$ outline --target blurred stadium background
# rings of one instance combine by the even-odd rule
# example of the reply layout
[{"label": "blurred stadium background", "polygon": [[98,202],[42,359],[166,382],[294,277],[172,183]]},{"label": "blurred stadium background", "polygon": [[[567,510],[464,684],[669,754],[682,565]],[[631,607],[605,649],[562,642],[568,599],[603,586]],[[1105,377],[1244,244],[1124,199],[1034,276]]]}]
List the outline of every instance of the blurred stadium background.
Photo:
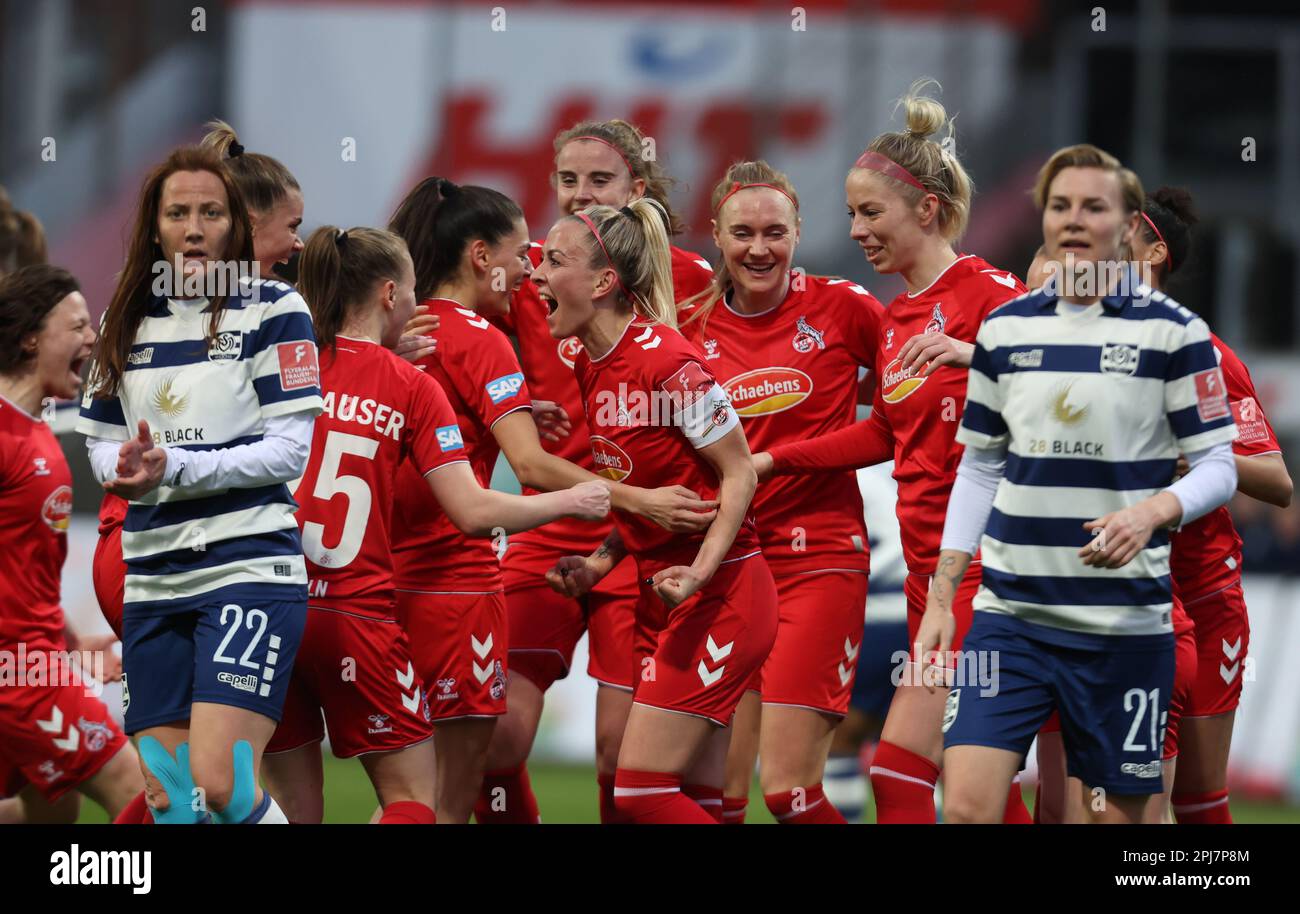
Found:
[{"label": "blurred stadium background", "polygon": [[[798,261],[809,271],[850,276],[887,302],[902,286],[874,275],[846,236],[840,178],[868,139],[890,127],[893,102],[918,75],[937,77],[958,127],[957,148],[978,184],[972,223],[962,247],[1023,274],[1041,237],[1027,192],[1039,164],[1057,146],[1085,140],[1102,145],[1138,171],[1148,188],[1174,183],[1190,187],[1202,213],[1192,263],[1175,276],[1170,293],[1201,315],[1245,359],[1298,477],[1300,433],[1300,7],[1263,0],[1060,3],[1047,0],[664,0],[659,2],[247,0],[201,3],[160,0],[0,0],[0,181],[15,207],[35,213],[48,232],[51,260],[76,272],[95,314],[107,304],[140,180],[167,148],[199,137],[211,116],[231,121],[247,148],[275,155],[293,170],[305,191],[307,224],[383,224],[407,187],[429,173],[495,186],[520,200],[536,238],[556,215],[548,178],[555,132],[584,117],[624,117],[641,126],[677,183],[675,202],[690,226],[682,245],[710,257],[708,194],[729,161],[762,156],[790,174],[800,192],[805,227]],[[1237,820],[1300,821],[1300,618],[1300,505],[1281,510],[1239,499],[1233,510],[1243,537],[1252,638],[1230,772]],[[549,698],[534,777],[549,821],[595,820],[590,767],[593,690],[582,656]],[[78,483],[64,598],[74,625],[103,630],[89,581],[98,497],[77,435],[63,436]],[[365,818],[371,801],[359,765],[330,766],[330,820]],[[514,486],[503,460],[496,484]]]}]

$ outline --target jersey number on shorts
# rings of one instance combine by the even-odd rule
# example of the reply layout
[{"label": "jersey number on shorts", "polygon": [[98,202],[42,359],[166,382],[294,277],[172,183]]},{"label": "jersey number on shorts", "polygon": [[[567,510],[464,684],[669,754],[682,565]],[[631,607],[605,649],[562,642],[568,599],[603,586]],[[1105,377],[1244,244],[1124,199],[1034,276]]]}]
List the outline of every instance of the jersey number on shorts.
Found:
[{"label": "jersey number on shorts", "polygon": [[368,525],[372,501],[371,490],[366,480],[360,477],[338,474],[341,459],[345,453],[372,460],[378,449],[379,443],[373,439],[333,430],[327,434],[322,460],[312,495],[316,498],[327,501],[340,492],[347,497],[348,507],[338,544],[331,549],[324,546],[324,525],[310,520],[303,525],[303,547],[305,555],[319,566],[333,568],[345,567],[355,559],[361,549],[363,537]]},{"label": "jersey number on shorts", "polygon": [[[239,666],[257,670],[261,669],[262,665],[249,659],[265,632],[268,621],[268,617],[264,611],[255,608],[248,610],[246,616],[248,629],[258,628],[256,634],[249,643],[238,661]],[[223,606],[220,618],[220,625],[226,625],[228,615],[232,610],[234,614],[234,622],[227,631],[213,656],[213,662],[235,664],[235,659],[225,655],[225,650],[245,620],[244,610],[236,604],[228,604]]]},{"label": "jersey number on shorts", "polygon": [[[1140,689],[1135,688],[1127,691],[1124,696],[1124,710],[1128,712],[1136,711],[1122,750],[1129,752],[1158,751],[1163,744],[1158,737],[1161,722],[1157,720],[1159,705],[1159,689],[1153,689],[1148,693]],[[1148,715],[1149,709],[1151,743],[1149,747],[1144,744],[1134,742],[1134,738],[1138,735],[1144,717]]]}]

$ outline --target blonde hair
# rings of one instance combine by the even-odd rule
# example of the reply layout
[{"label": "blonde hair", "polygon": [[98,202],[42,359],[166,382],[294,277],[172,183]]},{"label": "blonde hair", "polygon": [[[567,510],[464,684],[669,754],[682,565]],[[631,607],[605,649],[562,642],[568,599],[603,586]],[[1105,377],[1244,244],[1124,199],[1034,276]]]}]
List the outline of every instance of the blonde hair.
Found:
[{"label": "blonde hair", "polygon": [[656,159],[647,159],[644,150],[645,137],[635,125],[620,119],[611,119],[604,121],[583,121],[558,134],[554,141],[554,149],[557,159],[561,150],[571,141],[585,137],[596,137],[614,147],[620,152],[634,180],[639,178],[645,182],[645,196],[658,202],[665,214],[668,235],[679,235],[684,229],[684,224],[671,207],[669,192],[674,183]]},{"label": "blonde hair", "polygon": [[[711,209],[716,219],[723,201],[737,185],[768,184],[784,192],[793,204],[797,222],[799,215],[799,199],[793,184],[785,173],[777,170],[762,159],[751,161],[734,162],[714,188],[711,195]],[[699,307],[688,316],[685,323],[703,322],[719,301],[729,294],[734,286],[734,281],[726,266],[725,258],[720,258],[708,287],[680,303],[683,310],[699,303]]]},{"label": "blonde hair", "polygon": [[[637,314],[654,322],[677,328],[672,289],[671,250],[667,230],[667,213],[656,200],[644,196],[619,209],[603,205],[593,205],[581,211],[594,225],[598,236],[592,236],[588,244],[591,255],[589,266],[596,270],[609,264],[616,272],[621,297],[629,303]],[[582,222],[576,215],[568,217]]]},{"label": "blonde hair", "polygon": [[268,155],[244,151],[232,126],[219,119],[207,123],[209,131],[199,146],[216,152],[224,161],[241,192],[249,209],[260,215],[265,215],[286,198],[291,190],[300,192],[300,187],[295,177],[280,161]]},{"label": "blonde hair", "polygon": [[301,256],[299,270],[299,289],[311,311],[318,345],[323,349],[332,348],[339,333],[357,306],[362,304],[377,282],[385,280],[399,281],[410,258],[406,244],[399,236],[389,231],[367,227],[353,227],[344,232],[328,224],[315,230],[307,242]]},{"label": "blonde hair", "polygon": [[[927,193],[934,194],[939,202],[939,230],[944,239],[954,243],[963,235],[968,224],[974,187],[971,178],[951,149],[954,145],[954,124],[939,101],[923,93],[931,86],[941,89],[937,81],[926,77],[915,81],[904,96],[897,101],[895,112],[901,106],[905,113],[905,129],[901,132],[888,132],[878,135],[867,147],[867,151],[883,155],[907,171],[923,186],[924,190],[888,175],[881,175],[895,184],[900,194],[911,205],[919,204]],[[928,138],[945,128],[947,133],[940,143]]]},{"label": "blonde hair", "polygon": [[1084,143],[1062,148],[1053,153],[1040,170],[1032,192],[1034,201],[1040,211],[1046,207],[1052,181],[1065,169],[1070,167],[1095,168],[1115,173],[1119,181],[1122,201],[1127,212],[1142,211],[1145,195],[1140,179],[1133,171],[1125,167],[1116,157],[1093,145]]}]

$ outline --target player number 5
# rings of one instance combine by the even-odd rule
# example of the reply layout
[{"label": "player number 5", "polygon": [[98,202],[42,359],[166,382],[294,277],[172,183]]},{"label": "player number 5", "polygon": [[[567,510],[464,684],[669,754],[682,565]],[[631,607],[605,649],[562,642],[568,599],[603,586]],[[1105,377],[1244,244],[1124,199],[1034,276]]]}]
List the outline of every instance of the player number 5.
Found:
[{"label": "player number 5", "polygon": [[312,520],[303,524],[303,547],[306,557],[322,567],[341,568],[351,563],[359,553],[371,510],[372,496],[368,483],[360,477],[339,474],[340,460],[346,454],[373,460],[379,446],[376,440],[338,431],[330,431],[326,439],[321,463],[312,494],[316,498],[327,501],[340,492],[347,497],[347,510],[337,547],[327,548],[324,544],[325,526]]}]

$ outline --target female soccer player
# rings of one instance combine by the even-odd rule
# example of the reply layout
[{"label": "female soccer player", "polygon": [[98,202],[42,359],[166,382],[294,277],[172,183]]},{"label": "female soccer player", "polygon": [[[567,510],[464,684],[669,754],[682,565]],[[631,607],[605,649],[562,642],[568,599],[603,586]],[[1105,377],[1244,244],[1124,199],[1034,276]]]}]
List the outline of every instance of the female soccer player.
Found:
[{"label": "female soccer player", "polygon": [[[966,371],[977,328],[988,312],[1025,289],[1016,277],[971,254],[959,255],[953,248],[970,218],[971,182],[960,162],[944,146],[927,137],[950,124],[940,103],[921,94],[927,83],[918,82],[904,99],[906,130],[877,136],[847,174],[846,189],[852,236],[878,273],[900,273],[908,287],[885,311],[874,365],[878,384],[870,420],[813,441],[785,444],[755,458],[760,480],[770,473],[819,473],[895,460],[894,478],[898,481],[898,513],[909,574],[905,583],[910,639],[914,643],[938,556],[942,519],[962,448],[953,440],[966,393]],[[934,786],[941,770],[943,695],[923,686],[920,668],[910,664],[900,677],[870,772],[879,823],[935,823]],[[978,568],[965,578],[957,599],[958,643],[969,623],[970,601],[978,584]],[[1004,794],[1006,822],[1030,821],[1017,785]]]},{"label": "female soccer player", "polygon": [[[511,295],[531,273],[526,225],[518,205],[497,191],[429,177],[410,192],[394,214],[390,228],[406,240],[414,262],[417,296],[441,322],[437,354],[417,362],[439,382],[453,404],[469,461],[483,486],[488,484],[498,453],[504,453],[520,482],[536,490],[556,490],[585,481],[602,481],[616,507],[638,510],[650,499],[646,493],[598,476],[542,449],[530,411],[530,394],[508,338],[486,318],[506,312]],[[508,532],[502,523],[490,539],[466,537],[443,512],[414,468],[404,466],[399,475],[394,518],[394,553],[399,617],[411,640],[416,668],[430,692],[438,767],[438,820],[445,823],[467,821],[479,793],[491,731],[505,708],[507,625],[498,558]]]},{"label": "female soccer player", "polygon": [[322,355],[323,414],[316,422],[309,465],[296,493],[310,581],[308,618],[282,721],[268,747],[263,769],[292,822],[319,822],[324,809],[320,748],[323,709],[335,756],[361,758],[382,805],[381,823],[433,823],[435,786],[432,732],[406,634],[397,623],[389,521],[398,466],[410,461],[456,526],[470,535],[489,535],[497,525],[511,531],[568,513],[596,520],[608,512],[608,493],[599,482],[584,483],[566,491],[528,499],[481,488],[470,467],[451,406],[436,380],[389,352],[416,309],[414,268],[403,240],[389,232],[364,227],[341,232],[330,225],[314,232],[301,259],[300,288],[312,311]]},{"label": "female soccer player", "polygon": [[[968,685],[951,689],[944,715],[945,818],[951,822],[993,822],[1002,815],[1001,789],[1011,782],[1033,737],[1055,706],[1060,716],[1068,765],[1089,792],[1088,815],[1092,822],[1137,823],[1150,794],[1160,794],[1164,721],[1175,676],[1167,528],[1192,521],[1227,501],[1237,482],[1229,444],[1237,433],[1206,325],[1177,303],[1137,282],[1133,272],[1115,274],[1140,223],[1144,195],[1136,175],[1098,148],[1082,144],[1057,151],[1044,165],[1035,188],[1047,256],[1064,267],[1060,281],[1005,305],[987,317],[978,334],[958,441],[967,445],[949,503],[940,557],[918,638],[920,651],[949,651],[954,635],[953,596],[977,548],[983,557],[983,580],[963,652],[1000,658],[997,690]],[[1169,486],[1180,450],[1187,455],[1190,472]]]},{"label": "female soccer player", "polygon": [[[1173,622],[1177,643],[1175,681],[1166,728],[1164,793],[1149,804],[1143,821],[1154,824],[1166,821],[1169,802],[1181,769],[1184,788],[1173,808],[1180,822],[1198,824],[1230,823],[1226,784],[1226,767],[1232,727],[1249,637],[1249,625],[1240,585],[1241,543],[1226,505],[1186,526],[1172,536],[1170,562],[1174,600]],[[1282,507],[1289,505],[1293,487],[1276,438],[1259,401],[1245,365],[1225,343],[1211,332],[1239,435],[1233,443],[1239,492]],[[1148,265],[1151,287],[1164,292],[1169,275],[1189,262],[1192,226],[1197,220],[1191,195],[1183,188],[1161,187],[1146,196],[1141,223],[1132,243],[1133,259]],[[1065,779],[1064,757],[1059,735],[1039,733],[1039,771]],[[1076,801],[1077,786],[1066,797]],[[1081,809],[1069,821],[1081,821]]]},{"label": "female soccer player", "polygon": [[[572,599],[546,586],[543,576],[564,555],[589,553],[599,546],[612,527],[565,520],[511,538],[502,561],[510,635],[507,711],[493,733],[484,785],[474,814],[479,822],[521,823],[537,821],[538,813],[525,766],[538,727],[546,689],[568,673],[575,646],[585,630],[588,635],[588,674],[597,681],[595,744],[602,822],[613,821],[613,781],[622,736],[631,704],[634,613],[638,593],[632,561],[623,562],[582,599]],[[580,122],[556,135],[553,181],[559,212],[571,215],[594,204],[621,207],[643,196],[657,201],[668,215],[671,234],[682,228],[668,201],[671,181],[656,158],[644,156],[644,137],[634,125],[618,119]],[[558,404],[569,434],[545,433],[542,444],[548,452],[613,479],[616,474],[594,463],[572,364],[582,344],[573,335],[557,342],[547,329],[550,310],[527,280],[512,297],[510,311],[501,321],[518,339],[520,362],[532,397]],[[662,502],[643,505],[640,510],[669,530],[686,533],[704,529],[714,516],[716,506],[677,486],[661,490]],[[681,301],[708,286],[712,269],[699,255],[671,246],[674,300]],[[541,261],[542,243],[535,242],[528,251],[534,269]]]},{"label": "female soccer player", "polygon": [[[698,346],[728,394],[752,446],[764,450],[836,431],[854,423],[859,367],[873,366],[883,308],[865,289],[842,280],[808,276],[792,264],[800,233],[799,199],[789,179],[763,161],[734,163],[713,190],[713,236],[722,258],[710,288],[688,302],[680,312],[683,334]],[[822,779],[834,729],[847,711],[860,646],[867,589],[868,555],[861,496],[852,471],[786,477],[762,483],[752,504],[763,553],[777,583],[780,615],[776,644],[738,712],[730,755],[725,811],[729,824],[742,820],[757,755],[766,805],[779,822],[792,824],[843,823],[844,819],[823,794]]]},{"label": "female soccer player", "polygon": [[647,519],[618,512],[615,530],[591,556],[567,556],[546,576],[551,585],[575,598],[582,596],[627,553],[636,559],[640,588],[637,616],[634,702],[620,750],[614,794],[617,815],[632,823],[721,821],[721,804],[706,808],[689,798],[691,785],[716,798],[723,784],[730,721],[742,694],[769,653],[776,634],[776,591],[747,511],[756,483],[740,421],[701,356],[676,330],[664,212],[654,201],[639,199],[620,209],[596,206],[560,220],[551,228],[535,281],[544,300],[553,304],[549,330],[557,341],[576,334],[584,347],[574,362],[596,461],[625,479],[648,485],[680,484],[720,503],[708,532],[674,535]]},{"label": "female soccer player", "polygon": [[67,550],[67,529],[72,506],[71,474],[55,435],[40,415],[46,399],[74,399],[81,389],[81,367],[89,359],[96,336],[76,280],[64,269],[37,263],[0,278],[0,579],[4,597],[0,605],[0,648],[9,659],[26,665],[16,683],[11,673],[0,692],[0,797],[19,796],[19,808],[7,812],[27,822],[39,821],[77,807],[59,800],[78,790],[117,816],[144,786],[136,753],[90,685],[67,665],[68,651],[78,649],[65,634],[65,617],[60,605],[60,576]]},{"label": "female soccer player", "polygon": [[[292,499],[285,485],[305,469],[315,415],[321,410],[315,343],[309,313],[299,294],[280,282],[229,278],[250,268],[254,255],[249,218],[241,195],[224,163],[212,151],[187,146],[174,151],[144,181],[125,266],[105,316],[97,360],[77,428],[87,435],[92,468],[107,490],[130,501],[121,541],[127,566],[123,620],[126,730],[138,736],[150,805],[156,822],[193,823],[208,814],[220,823],[285,822],[273,799],[257,785],[261,752],[276,727],[306,614],[306,573]],[[157,265],[179,260],[186,288],[203,287],[201,297],[156,295]]]}]

